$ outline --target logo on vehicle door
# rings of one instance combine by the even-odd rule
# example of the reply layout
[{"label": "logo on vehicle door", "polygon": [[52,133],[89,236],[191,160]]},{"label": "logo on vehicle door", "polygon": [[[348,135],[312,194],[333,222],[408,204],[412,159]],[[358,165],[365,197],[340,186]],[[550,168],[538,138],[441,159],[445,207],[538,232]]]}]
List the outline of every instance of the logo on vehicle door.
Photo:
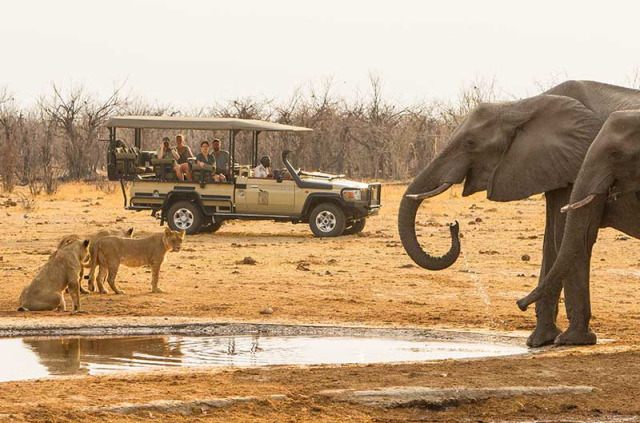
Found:
[{"label": "logo on vehicle door", "polygon": [[269,203],[269,195],[268,191],[265,191],[261,189],[259,192],[258,197],[258,205],[268,205]]}]

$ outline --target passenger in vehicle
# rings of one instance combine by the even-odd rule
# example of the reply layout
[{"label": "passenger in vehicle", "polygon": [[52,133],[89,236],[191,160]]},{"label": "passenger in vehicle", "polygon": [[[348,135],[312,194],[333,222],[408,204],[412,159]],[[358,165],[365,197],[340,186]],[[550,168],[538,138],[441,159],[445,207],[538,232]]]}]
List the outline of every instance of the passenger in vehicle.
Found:
[{"label": "passenger in vehicle", "polygon": [[176,147],[171,150],[174,157],[177,163],[174,166],[174,170],[179,181],[180,180],[192,180],[191,170],[189,164],[188,159],[194,157],[192,152],[188,146],[184,144],[184,138],[182,134],[176,135]]},{"label": "passenger in vehicle", "polygon": [[214,158],[216,163],[216,174],[218,175],[221,182],[225,182],[228,178],[229,172],[229,165],[230,157],[229,152],[225,150],[221,150],[221,139],[215,138],[212,143],[213,153]]},{"label": "passenger in vehicle", "polygon": [[267,178],[272,174],[270,169],[271,165],[271,160],[269,156],[263,156],[260,160],[260,164],[254,168],[253,173],[253,177],[258,178]]},{"label": "passenger in vehicle", "polygon": [[210,145],[209,141],[203,141],[201,144],[201,152],[196,157],[196,162],[195,166],[202,168],[208,167],[212,169],[213,175],[213,179],[216,183],[220,181],[220,176],[215,174],[216,166],[215,158],[209,151]]},{"label": "passenger in vehicle", "polygon": [[164,137],[162,143],[158,149],[157,148],[156,154],[158,159],[172,159],[174,158],[172,154],[171,149],[169,145],[169,141],[170,141],[168,137]]}]

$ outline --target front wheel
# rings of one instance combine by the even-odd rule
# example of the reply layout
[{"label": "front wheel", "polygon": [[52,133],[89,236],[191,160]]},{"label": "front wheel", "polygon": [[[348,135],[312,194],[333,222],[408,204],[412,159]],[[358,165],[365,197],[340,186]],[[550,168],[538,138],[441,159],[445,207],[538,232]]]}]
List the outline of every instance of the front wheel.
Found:
[{"label": "front wheel", "polygon": [[180,231],[185,231],[187,235],[192,235],[198,232],[202,224],[203,220],[202,214],[199,208],[195,204],[188,201],[178,201],[168,209],[167,218],[167,222],[170,229]]},{"label": "front wheel", "polygon": [[362,232],[365,227],[366,223],[366,219],[360,219],[362,220],[348,222],[349,223],[343,233],[343,235],[351,235],[356,234]]},{"label": "front wheel", "polygon": [[310,227],[315,236],[320,237],[336,237],[343,234],[346,224],[346,220],[345,215],[341,208],[332,203],[321,203],[313,209],[310,215],[309,222]]}]

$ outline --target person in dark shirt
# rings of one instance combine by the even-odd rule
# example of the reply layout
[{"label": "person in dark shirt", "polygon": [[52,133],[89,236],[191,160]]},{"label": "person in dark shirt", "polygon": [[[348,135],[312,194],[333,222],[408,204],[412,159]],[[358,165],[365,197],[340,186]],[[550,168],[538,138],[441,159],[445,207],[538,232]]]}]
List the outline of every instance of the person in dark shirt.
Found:
[{"label": "person in dark shirt", "polygon": [[184,144],[184,138],[182,134],[176,135],[176,146],[171,150],[173,156],[177,163],[174,166],[174,170],[178,179],[181,180],[192,180],[191,170],[189,164],[188,159],[193,157],[193,153],[188,146]]},{"label": "person in dark shirt", "polygon": [[221,183],[227,180],[229,172],[229,166],[230,156],[229,152],[225,150],[221,150],[221,139],[215,138],[212,143],[213,151],[213,155],[215,159],[216,163],[216,172],[219,176]]},{"label": "person in dark shirt", "polygon": [[203,141],[201,144],[201,152],[196,157],[196,162],[195,167],[206,168],[211,169],[214,174],[213,179],[214,181],[219,182],[220,180],[219,175],[215,175],[216,166],[216,162],[214,157],[209,151],[210,145],[209,141]]}]

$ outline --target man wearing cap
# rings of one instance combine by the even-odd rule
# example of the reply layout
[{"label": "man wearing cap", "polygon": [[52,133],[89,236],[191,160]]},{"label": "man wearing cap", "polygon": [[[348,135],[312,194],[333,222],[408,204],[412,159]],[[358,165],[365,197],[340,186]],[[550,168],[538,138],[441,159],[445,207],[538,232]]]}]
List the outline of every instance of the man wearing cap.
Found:
[{"label": "man wearing cap", "polygon": [[221,150],[221,139],[215,138],[212,143],[213,151],[213,155],[215,159],[216,163],[216,172],[219,176],[222,183],[228,179],[229,171],[229,165],[230,157],[229,152],[225,150]]},{"label": "man wearing cap", "polygon": [[263,156],[260,160],[260,164],[254,168],[253,173],[253,177],[258,178],[267,178],[270,174],[270,169],[271,161],[269,156]]}]

